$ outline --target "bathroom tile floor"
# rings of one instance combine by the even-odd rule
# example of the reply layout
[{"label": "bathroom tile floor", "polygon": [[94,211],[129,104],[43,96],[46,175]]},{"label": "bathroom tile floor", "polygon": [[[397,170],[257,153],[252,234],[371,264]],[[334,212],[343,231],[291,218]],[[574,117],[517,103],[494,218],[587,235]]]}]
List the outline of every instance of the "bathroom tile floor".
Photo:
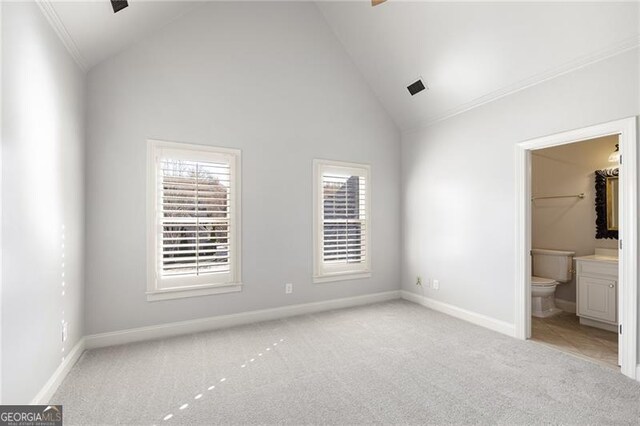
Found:
[{"label": "bathroom tile floor", "polygon": [[562,351],[597,362],[608,367],[615,369],[619,368],[617,363],[618,353],[617,333],[611,332],[588,326],[580,325],[578,317],[572,313],[563,312],[552,317],[546,318],[540,318],[532,317],[532,340],[554,347]]}]

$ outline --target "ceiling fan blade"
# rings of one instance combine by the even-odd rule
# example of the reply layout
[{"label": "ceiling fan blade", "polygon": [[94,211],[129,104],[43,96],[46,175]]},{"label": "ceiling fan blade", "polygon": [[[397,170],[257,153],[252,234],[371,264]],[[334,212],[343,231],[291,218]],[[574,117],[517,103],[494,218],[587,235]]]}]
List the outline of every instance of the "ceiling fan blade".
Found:
[{"label": "ceiling fan blade", "polygon": [[371,0],[372,6],[376,6],[385,2],[387,0]]}]

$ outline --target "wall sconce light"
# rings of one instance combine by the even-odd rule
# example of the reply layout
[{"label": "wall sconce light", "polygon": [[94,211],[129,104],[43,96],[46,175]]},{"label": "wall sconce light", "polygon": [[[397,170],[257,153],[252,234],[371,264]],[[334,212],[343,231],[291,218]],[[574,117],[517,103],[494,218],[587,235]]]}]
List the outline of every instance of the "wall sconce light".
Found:
[{"label": "wall sconce light", "polygon": [[611,153],[608,159],[609,162],[618,164],[620,159],[619,144],[617,144],[616,143],[614,152]]}]

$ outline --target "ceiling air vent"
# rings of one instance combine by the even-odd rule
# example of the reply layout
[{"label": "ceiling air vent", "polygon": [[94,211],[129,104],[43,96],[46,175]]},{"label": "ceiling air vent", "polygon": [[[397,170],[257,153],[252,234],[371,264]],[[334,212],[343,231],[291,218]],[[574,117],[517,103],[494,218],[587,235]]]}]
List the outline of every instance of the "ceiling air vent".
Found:
[{"label": "ceiling air vent", "polygon": [[421,79],[419,79],[407,87],[409,93],[413,96],[422,91],[426,89],[426,87],[423,83]]},{"label": "ceiling air vent", "polygon": [[113,8],[114,13],[116,13],[125,8],[128,7],[128,1],[126,0],[110,0]]}]

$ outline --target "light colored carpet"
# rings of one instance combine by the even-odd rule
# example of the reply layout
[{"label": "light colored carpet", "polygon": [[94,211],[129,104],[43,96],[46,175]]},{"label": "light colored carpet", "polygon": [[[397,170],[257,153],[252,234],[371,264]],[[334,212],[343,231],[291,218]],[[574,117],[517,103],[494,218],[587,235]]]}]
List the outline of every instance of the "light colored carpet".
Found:
[{"label": "light colored carpet", "polygon": [[640,424],[640,385],[617,372],[530,341],[518,341],[408,302],[398,301],[315,314],[156,341],[125,345],[86,352],[60,387],[52,402],[64,405],[65,424],[300,424],[636,424]]}]

